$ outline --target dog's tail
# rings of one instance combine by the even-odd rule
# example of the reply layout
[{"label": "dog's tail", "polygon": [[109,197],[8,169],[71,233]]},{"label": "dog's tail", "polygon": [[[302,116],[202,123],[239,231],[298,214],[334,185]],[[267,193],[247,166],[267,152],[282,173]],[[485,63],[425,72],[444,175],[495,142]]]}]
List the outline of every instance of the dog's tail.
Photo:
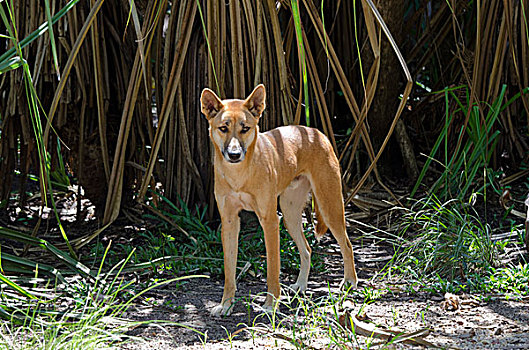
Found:
[{"label": "dog's tail", "polygon": [[314,206],[316,217],[317,222],[315,232],[315,236],[318,241],[320,241],[323,236],[324,236],[328,229],[328,228],[325,223],[322,215],[320,211],[319,210],[318,205],[316,200],[314,200]]}]

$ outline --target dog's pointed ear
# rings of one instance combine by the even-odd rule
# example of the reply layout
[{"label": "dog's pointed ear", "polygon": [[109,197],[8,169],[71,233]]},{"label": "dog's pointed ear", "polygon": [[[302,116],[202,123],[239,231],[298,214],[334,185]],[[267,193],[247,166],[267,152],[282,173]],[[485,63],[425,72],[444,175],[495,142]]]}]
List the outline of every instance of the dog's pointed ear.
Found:
[{"label": "dog's pointed ear", "polygon": [[259,118],[263,112],[266,106],[265,100],[266,96],[265,86],[263,84],[259,84],[245,100],[244,104],[249,111],[257,118]]},{"label": "dog's pointed ear", "polygon": [[212,90],[205,88],[202,92],[200,100],[201,100],[201,110],[208,120],[214,118],[216,115],[224,106],[222,102],[216,94]]}]

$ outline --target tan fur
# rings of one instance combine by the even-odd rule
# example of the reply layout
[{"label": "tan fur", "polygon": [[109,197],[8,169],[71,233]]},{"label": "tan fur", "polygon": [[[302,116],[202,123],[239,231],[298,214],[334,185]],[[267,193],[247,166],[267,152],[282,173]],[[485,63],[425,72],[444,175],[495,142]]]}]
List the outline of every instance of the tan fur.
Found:
[{"label": "tan fur", "polygon": [[318,241],[324,236],[328,229],[328,227],[326,226],[321,213],[319,211],[317,202],[315,200],[314,205],[315,203],[314,207],[316,215],[317,224],[316,225],[315,231],[315,236]]},{"label": "tan fur", "polygon": [[202,111],[208,119],[210,137],[214,145],[215,195],[222,223],[221,233],[224,257],[225,286],[221,303],[212,310],[212,315],[225,315],[230,313],[236,288],[235,284],[238,238],[240,223],[238,214],[242,209],[254,211],[257,215],[264,232],[267,260],[267,279],[268,293],[264,307],[270,310],[280,295],[279,275],[280,271],[279,224],[277,213],[277,201],[278,195],[286,227],[300,251],[301,264],[297,282],[290,287],[296,290],[305,291],[310,268],[310,248],[302,230],[301,218],[308,194],[312,190],[315,200],[318,223],[316,236],[321,237],[329,228],[339,244],[344,261],[344,281],[356,288],[357,282],[352,246],[346,233],[339,163],[327,138],[316,129],[300,126],[289,126],[277,128],[264,133],[259,132],[258,122],[265,107],[265,87],[259,84],[246,100],[220,100],[210,89],[204,89],[201,96]]}]

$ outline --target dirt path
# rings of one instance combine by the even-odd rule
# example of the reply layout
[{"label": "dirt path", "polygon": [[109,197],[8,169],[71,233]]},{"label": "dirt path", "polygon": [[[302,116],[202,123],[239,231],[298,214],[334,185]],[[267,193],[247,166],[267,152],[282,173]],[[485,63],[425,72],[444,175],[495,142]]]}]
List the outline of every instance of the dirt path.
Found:
[{"label": "dirt path", "polygon": [[[150,301],[155,301],[159,306],[146,305],[128,313],[127,317],[139,320],[164,320],[174,322],[180,325],[140,327],[130,332],[143,340],[138,342],[123,345],[122,349],[223,349],[232,347],[237,349],[270,348],[296,348],[283,338],[295,338],[289,329],[292,325],[295,307],[284,305],[280,309],[284,316],[279,316],[274,322],[282,321],[285,326],[273,330],[273,321],[255,311],[264,301],[265,281],[246,277],[238,284],[237,296],[241,299],[237,302],[231,317],[214,318],[209,315],[209,310],[221,300],[223,284],[220,277],[205,279],[192,279],[179,286],[170,285],[149,294]],[[404,286],[399,287],[378,285],[375,290],[392,290],[385,294],[373,297],[371,302],[367,303],[365,295],[358,293],[344,302],[342,306],[354,316],[363,308],[361,313],[370,321],[381,327],[408,332],[430,327],[431,333],[424,339],[442,348],[475,349],[529,349],[529,299],[515,301],[499,296],[490,296],[486,302],[480,302],[469,296],[460,296],[454,311],[448,311],[444,296],[428,293],[407,293]],[[340,257],[332,253],[337,247],[329,246],[330,255],[325,258],[327,266],[332,267],[323,275],[311,274],[308,296],[314,300],[329,294],[327,282],[332,286],[331,293],[341,295],[336,288],[341,278]],[[384,264],[388,255],[387,248],[366,245],[355,246],[357,265],[360,278],[365,280],[361,287],[367,285],[366,279]],[[318,349],[335,348],[327,337],[310,337],[302,344]],[[357,342],[351,345],[367,348],[366,342],[367,338],[359,336]],[[259,330],[255,336],[244,330],[247,326]],[[293,282],[294,276],[282,276],[282,282]],[[394,348],[415,348],[415,346],[397,344]],[[328,317],[336,319],[329,308]],[[234,335],[233,340],[229,342],[229,335]],[[327,322],[332,327],[337,323]],[[325,332],[323,323],[320,331]]]}]

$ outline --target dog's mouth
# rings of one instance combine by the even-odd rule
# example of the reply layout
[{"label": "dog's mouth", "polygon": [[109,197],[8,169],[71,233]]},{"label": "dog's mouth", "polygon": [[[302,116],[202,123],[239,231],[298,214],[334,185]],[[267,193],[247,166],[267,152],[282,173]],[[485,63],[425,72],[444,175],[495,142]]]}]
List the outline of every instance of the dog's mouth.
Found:
[{"label": "dog's mouth", "polygon": [[242,148],[238,150],[231,150],[225,149],[223,153],[225,159],[230,163],[238,163],[242,161],[245,156],[245,152]]},{"label": "dog's mouth", "polygon": [[244,159],[246,150],[245,149],[241,143],[236,139],[238,138],[232,138],[228,144],[226,146],[223,151],[223,155],[226,160],[230,163],[238,163],[240,162]]}]

